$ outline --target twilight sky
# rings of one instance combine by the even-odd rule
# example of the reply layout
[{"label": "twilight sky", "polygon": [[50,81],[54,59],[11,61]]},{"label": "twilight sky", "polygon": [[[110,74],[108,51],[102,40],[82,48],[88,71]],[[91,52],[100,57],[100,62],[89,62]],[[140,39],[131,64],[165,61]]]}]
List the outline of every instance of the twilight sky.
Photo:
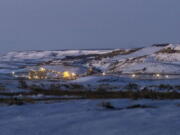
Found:
[{"label": "twilight sky", "polygon": [[180,43],[180,0],[0,0],[0,53],[15,50],[29,50],[64,49],[109,48],[119,48],[136,47],[148,45],[155,43],[164,43],[168,42],[175,43]]}]

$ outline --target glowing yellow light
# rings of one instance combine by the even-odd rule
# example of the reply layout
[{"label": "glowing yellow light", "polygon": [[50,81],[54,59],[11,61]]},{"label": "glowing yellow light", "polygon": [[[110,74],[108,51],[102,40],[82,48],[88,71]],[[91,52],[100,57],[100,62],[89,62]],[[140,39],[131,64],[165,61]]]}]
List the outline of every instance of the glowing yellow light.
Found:
[{"label": "glowing yellow light", "polygon": [[35,79],[39,79],[39,77],[38,76],[34,76]]},{"label": "glowing yellow light", "polygon": [[71,75],[68,71],[64,71],[66,72],[63,72],[63,78],[70,78],[71,76]]},{"label": "glowing yellow light", "polygon": [[104,76],[107,74],[104,72],[101,74]]},{"label": "glowing yellow light", "polygon": [[42,67],[41,68],[40,66],[39,71],[44,72],[46,71],[46,69]]},{"label": "glowing yellow light", "polygon": [[72,76],[75,77],[76,75],[76,73],[72,73]]},{"label": "glowing yellow light", "polygon": [[13,70],[12,75],[15,75],[15,72]]},{"label": "glowing yellow light", "polygon": [[160,77],[160,74],[156,74],[156,77]]},{"label": "glowing yellow light", "polygon": [[133,79],[135,76],[136,78],[136,74],[132,74]]}]

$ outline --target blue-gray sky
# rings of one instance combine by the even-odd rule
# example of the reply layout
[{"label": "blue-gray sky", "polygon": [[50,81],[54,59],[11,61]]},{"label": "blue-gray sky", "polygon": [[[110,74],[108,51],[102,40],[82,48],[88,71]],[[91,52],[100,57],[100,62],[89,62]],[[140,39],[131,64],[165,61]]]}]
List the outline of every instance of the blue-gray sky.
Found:
[{"label": "blue-gray sky", "polygon": [[176,43],[180,42],[180,0],[0,0],[0,53],[15,50],[32,50],[36,49],[40,50],[66,49],[107,48],[120,48],[135,47],[157,43],[164,43],[169,42]]}]

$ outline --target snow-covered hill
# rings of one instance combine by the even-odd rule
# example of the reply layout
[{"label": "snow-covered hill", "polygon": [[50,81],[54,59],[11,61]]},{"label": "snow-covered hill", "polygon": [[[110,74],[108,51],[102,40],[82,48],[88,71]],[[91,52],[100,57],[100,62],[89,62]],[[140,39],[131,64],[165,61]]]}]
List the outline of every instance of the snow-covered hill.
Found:
[{"label": "snow-covered hill", "polygon": [[108,72],[115,72],[130,73],[134,72],[147,73],[173,73],[180,73],[180,45],[166,44],[168,45],[154,45],[149,47],[137,49],[136,51],[132,51],[131,53],[123,54],[119,54],[112,57],[103,58],[100,60],[94,60],[92,61],[92,65]]},{"label": "snow-covered hill", "polygon": [[47,60],[51,60],[56,58],[57,59],[61,59],[67,56],[74,56],[83,55],[96,54],[100,54],[105,53],[111,50],[61,50],[59,51],[23,51],[15,52],[17,51],[10,52],[4,55],[3,55],[0,57],[1,61],[15,61],[32,60],[42,60],[46,61]]},{"label": "snow-covered hill", "polygon": [[[102,72],[117,73],[115,72],[126,73],[163,73],[176,74],[180,74],[180,44],[158,44],[147,47],[132,49],[126,49],[104,50],[72,50],[50,51],[33,51],[11,52],[0,56],[0,73],[6,73],[11,72],[15,70],[23,70],[29,67],[42,65],[47,66],[52,65],[50,66],[64,65],[73,66],[82,68],[87,67],[85,68],[93,67],[102,71]],[[63,66],[58,66],[61,67]]]}]

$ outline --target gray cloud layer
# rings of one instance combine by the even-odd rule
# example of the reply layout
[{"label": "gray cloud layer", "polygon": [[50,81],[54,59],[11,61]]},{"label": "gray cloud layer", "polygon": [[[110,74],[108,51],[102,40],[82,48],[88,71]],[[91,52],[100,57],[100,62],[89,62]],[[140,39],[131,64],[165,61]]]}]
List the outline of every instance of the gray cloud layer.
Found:
[{"label": "gray cloud layer", "polygon": [[52,49],[68,49],[75,48],[73,49],[86,48],[115,48],[134,47],[164,42],[180,42],[179,34],[180,35],[180,0],[0,0],[0,7],[0,52],[15,50]]}]

